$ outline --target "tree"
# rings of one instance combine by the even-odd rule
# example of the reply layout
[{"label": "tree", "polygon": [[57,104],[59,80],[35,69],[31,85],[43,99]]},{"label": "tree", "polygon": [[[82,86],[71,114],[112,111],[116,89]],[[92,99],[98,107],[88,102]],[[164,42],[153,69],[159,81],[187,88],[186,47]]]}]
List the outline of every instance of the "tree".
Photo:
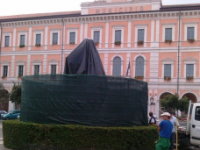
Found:
[{"label": "tree", "polygon": [[165,110],[169,110],[167,111],[172,110],[178,110],[179,106],[179,98],[178,94],[171,95],[170,93],[170,95],[166,95],[163,99],[160,100],[161,106],[165,108]]},{"label": "tree", "polygon": [[189,102],[188,98],[187,97],[183,97],[183,98],[179,100],[179,110],[182,111],[187,111],[188,110]]},{"label": "tree", "polygon": [[161,107],[163,107],[165,108],[165,110],[169,111],[173,110],[176,111],[174,110],[179,111],[177,110],[183,111],[187,111],[189,105],[189,101],[187,97],[186,97],[179,99],[179,98],[178,94],[173,94],[175,95],[167,95],[162,99],[160,101]]},{"label": "tree", "polygon": [[0,102],[3,103],[10,101],[9,100],[9,94],[7,90],[5,88],[1,82],[0,85]]},{"label": "tree", "polygon": [[14,85],[11,92],[10,96],[10,100],[14,103],[20,104],[21,102],[21,84],[20,83],[16,84],[14,81]]}]

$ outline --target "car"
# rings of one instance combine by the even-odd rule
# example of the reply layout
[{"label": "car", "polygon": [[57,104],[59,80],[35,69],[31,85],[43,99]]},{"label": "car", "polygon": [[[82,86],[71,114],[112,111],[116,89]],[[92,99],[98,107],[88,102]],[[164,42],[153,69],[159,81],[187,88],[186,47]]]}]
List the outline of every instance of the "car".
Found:
[{"label": "car", "polygon": [[11,110],[13,111],[9,111],[9,113],[5,114],[1,114],[1,118],[4,120],[14,119],[18,119],[20,116],[20,110]]},{"label": "car", "polygon": [[4,110],[0,110],[0,117],[1,119],[1,114],[6,114],[8,113]]}]

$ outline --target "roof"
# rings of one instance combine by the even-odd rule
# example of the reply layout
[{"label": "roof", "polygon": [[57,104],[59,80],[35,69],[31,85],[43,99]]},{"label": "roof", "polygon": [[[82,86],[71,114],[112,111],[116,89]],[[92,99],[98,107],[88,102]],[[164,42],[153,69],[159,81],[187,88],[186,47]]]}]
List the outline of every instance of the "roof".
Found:
[{"label": "roof", "polygon": [[183,4],[169,5],[162,5],[160,9],[161,10],[178,10],[176,11],[183,10],[189,10],[200,9],[200,3],[195,3],[197,4]]},{"label": "roof", "polygon": [[39,19],[46,19],[44,18],[48,19],[51,18],[67,16],[72,15],[70,16],[79,15],[81,14],[81,11],[66,11],[64,12],[57,12],[45,13],[29,14],[18,15],[8,16],[0,16],[0,21],[12,21],[25,20],[30,19],[28,20]]}]

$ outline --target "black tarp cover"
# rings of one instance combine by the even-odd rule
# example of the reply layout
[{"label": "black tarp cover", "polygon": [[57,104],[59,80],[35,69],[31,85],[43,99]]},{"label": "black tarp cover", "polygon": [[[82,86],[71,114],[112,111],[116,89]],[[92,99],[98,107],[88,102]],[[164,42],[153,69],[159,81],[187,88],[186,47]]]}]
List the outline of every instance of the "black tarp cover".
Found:
[{"label": "black tarp cover", "polygon": [[89,39],[84,39],[66,58],[64,73],[65,74],[82,74],[101,75],[105,75],[105,71],[104,71],[102,63],[100,57],[93,40]]}]

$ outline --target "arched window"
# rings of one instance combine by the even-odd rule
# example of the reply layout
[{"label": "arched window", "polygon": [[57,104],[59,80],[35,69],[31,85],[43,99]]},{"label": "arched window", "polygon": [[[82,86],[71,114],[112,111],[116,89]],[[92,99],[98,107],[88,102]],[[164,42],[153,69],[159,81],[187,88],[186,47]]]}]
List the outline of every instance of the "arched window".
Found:
[{"label": "arched window", "polygon": [[143,11],[143,7],[141,5],[140,10],[141,11]]},{"label": "arched window", "polygon": [[116,76],[121,76],[121,58],[119,57],[115,57],[113,60],[113,75]]},{"label": "arched window", "polygon": [[144,77],[144,58],[140,56],[138,57],[137,57],[136,62],[136,66],[135,69],[136,67],[135,72],[135,76],[140,76]]}]

